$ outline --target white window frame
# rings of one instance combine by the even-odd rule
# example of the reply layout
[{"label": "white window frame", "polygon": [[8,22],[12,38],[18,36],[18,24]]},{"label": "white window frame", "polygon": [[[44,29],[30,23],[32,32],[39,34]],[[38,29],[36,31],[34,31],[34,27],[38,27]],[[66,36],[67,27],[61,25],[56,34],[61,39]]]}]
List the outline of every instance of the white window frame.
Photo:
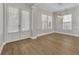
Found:
[{"label": "white window frame", "polygon": [[46,14],[42,14],[41,16],[42,24],[42,30],[46,30],[47,28],[47,15]]},{"label": "white window frame", "polygon": [[[72,30],[72,14],[66,14],[68,15],[64,15],[63,18],[63,30]],[[69,17],[69,18],[68,19],[68,17]]]},{"label": "white window frame", "polygon": [[48,16],[48,29],[52,29],[52,16]]},{"label": "white window frame", "polygon": [[42,25],[42,30],[47,30],[50,29],[48,30],[52,29],[52,15],[43,14],[41,15]]}]

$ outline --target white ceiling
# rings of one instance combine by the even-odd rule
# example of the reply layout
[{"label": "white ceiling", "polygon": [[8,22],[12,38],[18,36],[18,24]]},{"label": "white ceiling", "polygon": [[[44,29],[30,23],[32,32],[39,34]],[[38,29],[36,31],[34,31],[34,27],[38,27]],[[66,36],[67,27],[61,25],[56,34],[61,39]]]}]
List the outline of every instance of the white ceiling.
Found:
[{"label": "white ceiling", "polygon": [[47,10],[53,12],[64,10],[66,10],[66,9],[74,7],[79,5],[78,3],[37,3],[33,4],[33,3],[30,5],[35,6],[36,6]]}]

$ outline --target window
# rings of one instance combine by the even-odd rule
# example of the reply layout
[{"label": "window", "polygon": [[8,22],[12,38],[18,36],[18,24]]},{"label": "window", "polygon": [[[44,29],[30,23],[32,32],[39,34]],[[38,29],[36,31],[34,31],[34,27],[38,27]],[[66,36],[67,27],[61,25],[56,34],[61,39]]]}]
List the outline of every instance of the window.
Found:
[{"label": "window", "polygon": [[69,15],[64,15],[63,18],[63,29],[67,30],[71,30],[72,28],[72,14],[67,14]]},{"label": "window", "polygon": [[43,31],[45,29],[47,29],[47,15],[44,15],[43,13],[42,18],[42,27]]},{"label": "window", "polygon": [[9,33],[14,32],[18,32],[19,30],[18,31],[19,19],[19,9],[11,7],[8,7],[8,31]]},{"label": "window", "polygon": [[42,29],[44,30],[48,29],[52,29],[52,16],[47,16],[49,15],[42,14],[42,18],[41,16],[42,20]]},{"label": "window", "polygon": [[52,29],[52,16],[48,16],[48,29]]},{"label": "window", "polygon": [[63,20],[63,16],[57,16],[58,20]]}]

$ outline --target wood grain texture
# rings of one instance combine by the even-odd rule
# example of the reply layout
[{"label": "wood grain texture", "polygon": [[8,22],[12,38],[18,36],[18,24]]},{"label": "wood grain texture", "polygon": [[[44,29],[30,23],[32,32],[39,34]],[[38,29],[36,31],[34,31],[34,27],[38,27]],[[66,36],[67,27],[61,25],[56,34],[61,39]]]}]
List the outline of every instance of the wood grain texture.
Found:
[{"label": "wood grain texture", "polygon": [[18,41],[9,43],[7,43],[4,47],[2,51],[2,55],[78,55],[79,53],[79,37],[70,36],[62,34],[54,33],[51,34],[42,36],[41,36],[34,40],[30,39],[30,38]]}]

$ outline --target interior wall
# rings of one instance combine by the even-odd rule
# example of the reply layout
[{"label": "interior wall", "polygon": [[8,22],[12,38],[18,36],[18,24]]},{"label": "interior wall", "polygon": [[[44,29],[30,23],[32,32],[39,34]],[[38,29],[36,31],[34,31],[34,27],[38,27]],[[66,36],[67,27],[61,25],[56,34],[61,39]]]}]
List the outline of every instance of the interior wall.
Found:
[{"label": "interior wall", "polygon": [[34,6],[32,8],[32,26],[33,24],[32,28],[32,32],[33,36],[37,36],[44,33],[53,32],[54,30],[54,26],[52,25],[52,29],[48,29],[42,30],[42,26],[41,15],[44,14],[48,15],[52,15],[52,24],[53,24],[54,17],[52,12],[47,11],[42,9],[43,8],[39,8]]},{"label": "interior wall", "polygon": [[[24,5],[26,4],[18,4],[14,3],[16,4],[8,4],[6,5],[14,7],[24,9],[26,8],[29,12],[30,10],[32,15],[29,15],[33,17],[29,19],[32,19],[30,21],[31,25],[30,23],[31,31],[31,36],[30,37],[38,36],[40,34],[51,32],[55,31],[54,30],[54,26],[52,25],[52,29],[50,29],[42,30],[42,23],[41,18],[41,14],[52,15],[52,23],[53,25],[53,13],[42,9],[43,8],[40,8],[33,6],[32,7],[27,5],[28,4]],[[12,37],[14,34],[11,36],[11,35],[8,37]],[[18,34],[14,35],[17,36],[17,35]],[[13,39],[15,39],[14,37]],[[27,33],[28,33],[28,32],[27,31]],[[28,36],[28,35],[27,34],[27,36]],[[18,38],[17,37],[17,39],[18,39]]]},{"label": "interior wall", "polygon": [[3,5],[4,4],[0,3],[0,47],[3,42]]},{"label": "interior wall", "polygon": [[[54,32],[54,31],[58,32],[62,32],[71,34],[75,34],[79,35],[79,12],[78,14],[79,10],[79,7],[77,7],[63,11],[60,12],[60,11],[54,13],[44,10],[41,8],[40,8],[33,6],[32,7],[25,4],[18,4],[14,3],[16,4],[12,3],[14,4],[6,4],[9,6],[16,7],[17,8],[26,9],[31,12],[30,15],[30,28],[31,26],[30,30],[31,32],[30,33],[30,37],[38,36],[39,35],[45,33]],[[2,19],[3,20],[6,21],[4,23],[5,27],[4,25],[5,28],[4,29],[2,27],[2,30],[4,30],[5,33],[4,32],[5,35],[3,36],[7,36],[4,38],[5,39],[5,41],[10,41],[9,39],[11,39],[11,41],[15,41],[17,41],[15,40],[19,38],[15,37],[18,35],[16,33],[11,35],[10,33],[9,38],[8,40],[6,40],[8,33],[7,35],[7,26],[8,28],[7,23],[7,16],[5,18],[5,15],[8,15],[6,14],[8,13],[3,13],[4,9],[3,11],[3,4],[0,4],[0,8],[1,6],[0,11],[0,20],[1,18],[0,22],[3,23]],[[72,14],[72,30],[63,30],[63,25],[62,20],[58,20],[56,16],[60,14]],[[52,29],[48,29],[42,30],[42,23],[41,18],[41,14],[52,15]],[[3,39],[3,38],[3,37],[0,37],[0,45],[2,43]],[[4,16],[4,17],[3,18],[3,14],[5,14]],[[10,38],[14,37],[13,38],[13,39]],[[0,27],[2,26],[1,24]],[[29,33],[28,31],[27,33]],[[25,37],[24,35],[23,37]]]},{"label": "interior wall", "polygon": [[[17,41],[17,40],[24,39],[24,38],[28,38],[28,37],[34,37],[34,36],[38,36],[39,34],[48,33],[48,32],[53,32],[54,31],[54,22],[53,21],[55,20],[53,19],[54,17],[52,12],[51,12],[44,10],[42,8],[38,8],[38,7],[31,7],[32,6],[26,5],[26,4],[20,4],[21,3],[17,4],[17,3],[13,3],[13,4],[12,3],[7,3],[3,5],[3,4],[0,6],[1,8],[0,10],[2,11],[0,13],[1,15],[0,15],[0,19],[5,21],[4,22],[1,21],[1,23],[4,23],[4,26],[3,26],[4,28],[2,28],[4,33],[2,36],[4,36],[3,39],[1,38],[0,41],[2,43],[3,40],[4,42],[12,42],[12,41]],[[18,33],[13,33],[12,35],[11,33],[8,33],[8,13],[7,13],[7,6],[14,7],[14,8],[26,9],[27,11],[30,11],[30,32],[27,32],[26,35],[25,35],[25,31],[24,34],[22,33],[22,35],[24,35],[24,36],[21,37],[18,36]],[[45,30],[42,30],[42,21],[41,21],[41,14],[51,15],[52,16],[52,24],[53,24],[52,26],[52,29],[45,29]],[[28,37],[25,36],[28,36]],[[3,7],[4,6],[4,7]],[[4,16],[4,17],[3,17]],[[19,38],[18,37],[19,37]]]},{"label": "interior wall", "polygon": [[[76,8],[72,8],[64,11],[59,12],[61,11],[57,12],[54,13],[55,17],[55,26],[54,26],[55,28],[55,32],[60,32],[72,34],[79,35],[79,7],[74,7]],[[58,17],[56,16],[60,14],[72,14],[72,30],[63,30],[63,21],[62,20],[58,20],[57,18]]]}]

